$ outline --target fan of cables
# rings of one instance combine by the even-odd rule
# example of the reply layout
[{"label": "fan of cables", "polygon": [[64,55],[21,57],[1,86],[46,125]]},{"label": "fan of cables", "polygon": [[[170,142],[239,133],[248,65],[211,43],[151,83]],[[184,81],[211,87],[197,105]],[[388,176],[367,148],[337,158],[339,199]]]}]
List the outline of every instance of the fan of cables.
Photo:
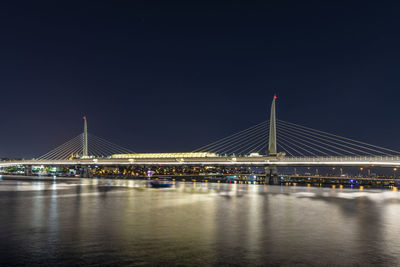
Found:
[{"label": "fan of cables", "polygon": [[369,156],[392,155],[400,155],[400,152],[351,139],[332,134],[281,120],[277,120],[276,126],[277,128],[277,144],[281,151],[285,151],[288,156]]},{"label": "fan of cables", "polygon": [[[390,149],[370,144],[303,126],[280,120],[276,120],[276,135],[278,152],[285,152],[287,156],[299,157],[300,156],[308,157],[329,156],[367,156],[400,155],[400,152]],[[222,155],[246,155],[253,153],[266,154],[269,140],[269,121],[264,121],[244,130],[218,140],[212,143],[194,150],[193,152],[207,152],[216,153]]]},{"label": "fan of cables", "polygon": [[[41,156],[36,159],[43,160],[64,160],[81,157],[83,153],[84,141],[84,135],[83,133],[61,145]],[[113,154],[134,153],[133,151],[112,143],[104,139],[88,133],[88,155],[96,157],[107,157]]]},{"label": "fan of cables", "polygon": [[268,143],[269,133],[268,129],[269,125],[269,121],[264,121],[251,127],[226,137],[218,140],[208,145],[198,148],[192,152],[207,152],[216,153],[222,155],[224,154],[229,155],[246,155],[252,153],[263,153],[267,149]]}]

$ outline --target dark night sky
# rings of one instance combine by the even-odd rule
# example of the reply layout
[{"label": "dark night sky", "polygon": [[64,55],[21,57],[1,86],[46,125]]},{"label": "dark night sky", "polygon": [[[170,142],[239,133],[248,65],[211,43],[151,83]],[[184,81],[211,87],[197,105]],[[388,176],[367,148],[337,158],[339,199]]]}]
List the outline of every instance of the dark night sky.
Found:
[{"label": "dark night sky", "polygon": [[399,129],[400,63],[400,3],[396,2],[373,1],[380,5],[356,2],[298,1],[181,1],[103,1],[0,1],[0,76],[1,104],[0,157],[30,157],[42,154],[82,132],[82,115],[87,114],[90,133],[140,152],[188,151],[267,119],[273,94],[278,93],[277,113],[279,118],[285,120],[394,149],[400,149]]}]

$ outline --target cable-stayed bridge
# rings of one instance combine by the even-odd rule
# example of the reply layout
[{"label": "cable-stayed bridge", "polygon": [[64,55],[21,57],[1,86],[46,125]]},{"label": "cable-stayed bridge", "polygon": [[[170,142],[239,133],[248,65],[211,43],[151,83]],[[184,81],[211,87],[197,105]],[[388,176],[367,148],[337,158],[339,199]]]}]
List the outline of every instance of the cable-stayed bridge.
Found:
[{"label": "cable-stayed bridge", "polygon": [[129,149],[119,146],[97,136],[88,133],[86,117],[84,117],[84,129],[83,133],[43,155],[31,160],[24,160],[4,161],[0,162],[0,167],[21,165],[78,166],[105,165],[113,166],[126,165],[195,165],[236,166],[251,166],[266,167],[271,174],[276,173],[276,167],[287,166],[305,166],[309,167],[320,166],[355,167],[359,166],[366,167],[400,167],[400,152],[395,150],[374,145],[281,120],[277,119],[275,109],[276,99],[274,95],[271,107],[270,118],[251,127],[223,138],[190,152],[180,153],[135,153]]}]

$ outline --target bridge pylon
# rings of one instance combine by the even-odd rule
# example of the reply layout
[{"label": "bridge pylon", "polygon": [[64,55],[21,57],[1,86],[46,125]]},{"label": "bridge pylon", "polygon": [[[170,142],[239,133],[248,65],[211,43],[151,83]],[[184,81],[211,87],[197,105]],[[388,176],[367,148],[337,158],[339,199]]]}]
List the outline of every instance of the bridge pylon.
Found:
[{"label": "bridge pylon", "polygon": [[108,157],[114,154],[129,154],[134,153],[133,151],[112,143],[102,138],[96,136],[88,132],[87,120],[86,116],[83,116],[83,132],[59,146],[36,159],[45,160],[67,160],[84,159],[104,157]]},{"label": "bridge pylon", "polygon": [[268,148],[267,155],[274,156],[278,155],[277,154],[277,150],[276,131],[276,117],[275,102],[278,96],[274,95],[273,100],[271,106],[270,118],[269,127],[269,144]]},{"label": "bridge pylon", "polygon": [[[276,129],[276,113],[275,102],[278,96],[274,95],[271,106],[270,116],[269,129],[269,142],[267,154],[269,156],[277,156],[277,150]],[[265,182],[267,184],[277,185],[279,184],[277,167],[275,166],[270,166],[265,168],[266,175]]]},{"label": "bridge pylon", "polygon": [[84,124],[83,142],[83,149],[82,156],[83,158],[88,157],[88,138],[87,125],[87,121],[86,116],[83,116]]}]

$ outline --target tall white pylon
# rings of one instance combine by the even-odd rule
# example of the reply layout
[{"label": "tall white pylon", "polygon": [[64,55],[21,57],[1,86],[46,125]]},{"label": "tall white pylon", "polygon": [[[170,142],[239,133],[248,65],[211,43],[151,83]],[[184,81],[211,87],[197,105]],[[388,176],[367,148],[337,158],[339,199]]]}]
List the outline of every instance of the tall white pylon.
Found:
[{"label": "tall white pylon", "polygon": [[273,100],[271,106],[270,120],[269,139],[269,144],[267,154],[270,155],[275,156],[277,153],[276,131],[276,119],[275,102],[278,96],[274,95]]},{"label": "tall white pylon", "polygon": [[83,155],[81,156],[85,157],[88,157],[88,140],[87,125],[87,121],[86,116],[83,116],[84,123],[84,127],[83,142]]}]

